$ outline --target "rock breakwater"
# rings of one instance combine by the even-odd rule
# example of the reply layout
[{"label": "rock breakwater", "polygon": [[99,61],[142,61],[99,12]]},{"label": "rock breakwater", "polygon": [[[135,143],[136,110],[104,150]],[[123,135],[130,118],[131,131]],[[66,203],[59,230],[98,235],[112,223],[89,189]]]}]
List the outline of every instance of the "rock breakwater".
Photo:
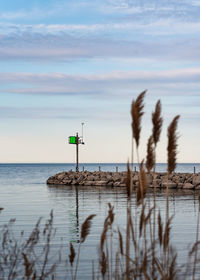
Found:
[{"label": "rock breakwater", "polygon": [[[71,170],[67,172],[62,172],[48,178],[47,183],[49,185],[70,185],[101,186],[124,187],[126,186],[126,172],[105,172],[97,171],[91,172],[87,171],[79,172],[74,172]],[[195,174],[187,173],[175,173],[170,175],[168,183],[169,188],[174,189],[195,189],[200,190],[200,173]],[[156,173],[155,179],[156,187],[159,188],[166,188],[167,184],[167,173]],[[138,172],[132,172],[133,187],[137,187],[139,179],[139,175]],[[147,179],[150,187],[154,188],[153,179],[153,174],[147,174]]]}]

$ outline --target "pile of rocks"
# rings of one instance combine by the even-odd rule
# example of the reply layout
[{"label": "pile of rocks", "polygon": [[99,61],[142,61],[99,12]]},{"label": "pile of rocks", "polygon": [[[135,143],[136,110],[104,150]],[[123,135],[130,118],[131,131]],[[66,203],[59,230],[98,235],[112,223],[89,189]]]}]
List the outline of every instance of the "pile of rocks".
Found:
[{"label": "pile of rocks", "polygon": [[[103,186],[122,187],[126,187],[126,172],[103,172],[99,171],[91,172],[87,171],[79,172],[74,172],[71,170],[67,172],[63,172],[50,177],[47,181],[47,184],[52,185],[74,185],[97,186]],[[169,188],[188,189],[200,189],[200,173],[195,174],[187,173],[175,173],[169,176],[168,184]],[[167,184],[167,173],[156,173],[155,179],[156,187],[161,188],[166,188]],[[132,175],[133,187],[138,186],[139,176],[138,172],[133,172]],[[153,174],[147,174],[147,178],[149,187],[154,187],[153,180]]]}]

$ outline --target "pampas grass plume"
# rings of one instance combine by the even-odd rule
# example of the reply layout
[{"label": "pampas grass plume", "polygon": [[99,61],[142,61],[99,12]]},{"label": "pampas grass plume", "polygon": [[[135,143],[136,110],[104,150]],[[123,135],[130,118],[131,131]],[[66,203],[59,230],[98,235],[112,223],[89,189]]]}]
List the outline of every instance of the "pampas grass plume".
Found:
[{"label": "pampas grass plume", "polygon": [[71,242],[70,243],[70,251],[69,260],[72,267],[76,254],[76,253],[73,246]]},{"label": "pampas grass plume", "polygon": [[157,146],[157,144],[160,138],[161,130],[163,122],[163,118],[161,116],[161,103],[159,99],[156,105],[155,110],[152,114],[153,131],[152,133],[154,145]]},{"label": "pampas grass plume", "polygon": [[151,135],[148,140],[147,147],[147,152],[146,163],[146,167],[148,171],[148,173],[150,173],[152,169],[155,165],[155,154],[153,144],[153,138]]},{"label": "pampas grass plume", "polygon": [[177,138],[178,140],[177,133],[177,128],[178,120],[180,117],[178,114],[172,121],[168,128],[168,144],[167,148],[168,154],[168,173],[170,174],[175,170],[176,166],[177,147]]},{"label": "pampas grass plume", "polygon": [[144,113],[143,110],[144,107],[143,100],[146,93],[146,90],[145,90],[137,97],[136,101],[133,101],[132,104],[131,108],[132,124],[132,128],[133,138],[135,139],[137,147],[139,146],[140,135],[141,129],[141,118]]},{"label": "pampas grass plume", "polygon": [[91,224],[91,220],[97,215],[93,214],[91,215],[89,215],[86,219],[82,225],[81,230],[81,243],[83,243],[88,235],[90,231]]}]

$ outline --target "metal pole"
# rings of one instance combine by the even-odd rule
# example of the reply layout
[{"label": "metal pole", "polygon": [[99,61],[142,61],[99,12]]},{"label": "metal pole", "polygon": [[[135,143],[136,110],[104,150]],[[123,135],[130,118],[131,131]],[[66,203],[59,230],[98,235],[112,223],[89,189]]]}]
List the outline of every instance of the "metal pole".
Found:
[{"label": "metal pole", "polygon": [[82,141],[83,139],[83,127],[84,123],[82,123]]},{"label": "metal pole", "polygon": [[76,172],[79,172],[79,167],[78,156],[78,152],[79,140],[78,133],[76,133]]}]

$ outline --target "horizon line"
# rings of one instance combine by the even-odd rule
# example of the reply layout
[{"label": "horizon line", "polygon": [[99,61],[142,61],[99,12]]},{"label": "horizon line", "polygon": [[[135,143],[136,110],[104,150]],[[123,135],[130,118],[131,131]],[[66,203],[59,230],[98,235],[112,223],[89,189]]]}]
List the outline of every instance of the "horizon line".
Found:
[{"label": "horizon line", "polygon": [[[72,164],[76,165],[76,163],[72,162],[0,162],[0,164]],[[88,164],[127,164],[127,162],[83,162],[79,163],[79,165]],[[180,164],[200,164],[200,162],[178,162],[177,165]],[[155,164],[167,164],[167,162],[158,162]],[[138,165],[137,161],[132,164],[136,164]],[[130,162],[129,164],[131,164]]]}]

